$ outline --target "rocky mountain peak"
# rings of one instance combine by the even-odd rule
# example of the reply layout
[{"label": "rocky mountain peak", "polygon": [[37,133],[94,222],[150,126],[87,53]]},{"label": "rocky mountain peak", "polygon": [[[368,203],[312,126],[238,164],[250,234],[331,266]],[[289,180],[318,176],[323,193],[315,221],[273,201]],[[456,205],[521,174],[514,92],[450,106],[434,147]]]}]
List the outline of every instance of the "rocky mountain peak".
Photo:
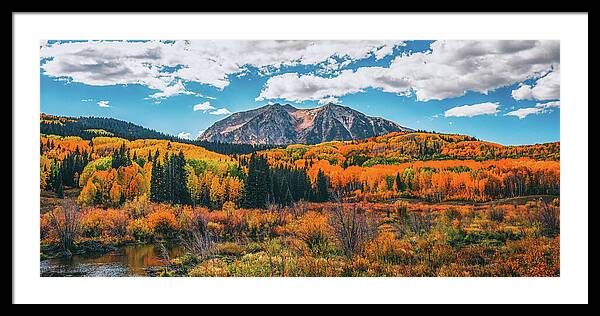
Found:
[{"label": "rocky mountain peak", "polygon": [[214,124],[200,136],[199,140],[216,141],[235,143],[268,144],[283,145],[297,143],[313,144],[327,141],[361,139],[398,131],[413,131],[391,121],[380,118],[371,117],[350,108],[332,103],[328,103],[318,108],[306,109],[298,109],[289,104],[271,103],[257,109],[236,113]]}]

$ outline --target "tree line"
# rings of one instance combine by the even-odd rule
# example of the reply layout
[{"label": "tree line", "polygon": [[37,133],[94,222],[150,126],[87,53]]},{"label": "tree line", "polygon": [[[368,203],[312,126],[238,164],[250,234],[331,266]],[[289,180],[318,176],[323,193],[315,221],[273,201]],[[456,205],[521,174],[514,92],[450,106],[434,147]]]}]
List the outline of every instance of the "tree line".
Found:
[{"label": "tree line", "polygon": [[321,202],[327,201],[330,197],[329,186],[329,179],[322,170],[318,172],[314,186],[311,182],[305,168],[296,168],[280,166],[270,167],[265,157],[257,154],[252,154],[248,160],[242,158],[241,163],[248,166],[248,175],[246,181],[244,207],[251,208],[264,208],[269,204],[290,205],[295,202],[302,200]]}]

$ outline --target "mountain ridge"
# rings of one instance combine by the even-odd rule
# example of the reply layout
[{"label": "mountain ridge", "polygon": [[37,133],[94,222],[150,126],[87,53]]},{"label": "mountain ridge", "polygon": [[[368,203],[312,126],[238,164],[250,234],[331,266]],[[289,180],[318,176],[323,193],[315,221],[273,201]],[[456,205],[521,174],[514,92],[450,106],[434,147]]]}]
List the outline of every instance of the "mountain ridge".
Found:
[{"label": "mountain ridge", "polygon": [[355,140],[378,136],[392,132],[410,132],[415,130],[400,125],[392,121],[379,117],[371,117],[349,107],[330,103],[317,108],[301,109],[296,108],[289,104],[273,103],[249,111],[237,112],[215,123],[200,136],[198,140],[227,142],[228,143],[236,143],[288,145],[296,143],[313,144],[335,140]]}]

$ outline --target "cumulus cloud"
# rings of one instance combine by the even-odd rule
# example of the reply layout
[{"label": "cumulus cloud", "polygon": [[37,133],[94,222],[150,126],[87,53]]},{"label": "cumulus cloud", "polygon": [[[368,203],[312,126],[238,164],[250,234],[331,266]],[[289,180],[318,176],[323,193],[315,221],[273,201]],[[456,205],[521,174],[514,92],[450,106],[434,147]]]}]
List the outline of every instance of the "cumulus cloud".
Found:
[{"label": "cumulus cloud", "polygon": [[181,81],[177,81],[177,82],[169,86],[164,87],[161,91],[150,95],[149,98],[160,99],[162,99],[177,95],[185,94],[186,95],[195,95],[195,93],[187,90],[186,89],[184,85]]},{"label": "cumulus cloud", "polygon": [[110,107],[109,102],[110,101],[106,101],[104,100],[102,101],[98,101],[97,104],[99,107],[103,107],[105,108]]},{"label": "cumulus cloud", "polygon": [[498,113],[498,107],[501,105],[497,102],[491,103],[492,102],[483,103],[471,105],[465,105],[452,108],[444,112],[444,117],[472,117],[482,115],[492,115]]},{"label": "cumulus cloud", "polygon": [[228,109],[224,108],[220,108],[213,111],[209,112],[209,114],[214,115],[228,115],[232,113]]},{"label": "cumulus cloud", "polygon": [[519,119],[523,119],[530,115],[536,115],[545,113],[549,113],[553,111],[553,108],[560,108],[560,101],[552,101],[550,102],[542,103],[538,103],[533,107],[527,108],[523,108],[512,111],[505,114],[507,116],[515,116],[519,118]]},{"label": "cumulus cloud", "polygon": [[519,87],[511,92],[512,97],[516,100],[529,100],[533,99],[533,94],[532,89],[530,85],[522,84]]},{"label": "cumulus cloud", "polygon": [[[269,78],[256,100],[281,98],[294,101],[318,100],[328,97],[338,97],[363,91],[368,88],[374,88],[387,92],[405,95],[415,94],[419,101],[436,100],[462,96],[468,91],[487,93],[495,89],[534,78],[539,78],[554,69],[559,67],[559,41],[434,41],[428,51],[402,55],[395,58],[388,67],[361,67],[355,71],[347,70],[334,77],[320,77],[312,75],[299,75],[295,73],[286,73]],[[551,81],[552,77],[545,80]]]},{"label": "cumulus cloud", "polygon": [[227,115],[232,113],[226,108],[217,108],[211,105],[209,101],[208,101],[201,103],[194,106],[193,109],[195,111],[201,111],[204,113],[208,113],[212,115]]},{"label": "cumulus cloud", "polygon": [[324,105],[325,104],[332,103],[337,104],[341,103],[337,98],[333,97],[326,97],[328,98],[324,98],[318,101],[318,104]]},{"label": "cumulus cloud", "polygon": [[202,103],[194,105],[193,110],[194,111],[201,111],[205,113],[207,112],[215,109],[215,107],[210,104],[211,103],[207,101]]},{"label": "cumulus cloud", "polygon": [[135,84],[143,85],[158,92],[152,94],[150,98],[164,98],[181,94],[193,94],[184,87],[184,82],[194,82],[211,86],[221,89],[229,85],[229,76],[244,73],[250,66],[267,73],[277,71],[284,66],[307,65],[316,65],[329,60],[333,57],[342,60],[340,67],[350,60],[358,60],[374,56],[379,59],[392,53],[394,47],[404,45],[401,41],[352,41],[147,41],[141,42],[119,41],[57,42],[50,44],[40,45],[41,57],[41,67],[44,74],[58,79],[67,78],[72,81],[96,86]]},{"label": "cumulus cloud", "polygon": [[196,139],[202,135],[205,131],[206,130],[199,130],[194,138],[192,135],[192,133],[186,132],[182,132],[177,135],[177,137],[184,139],[186,139],[191,140]]},{"label": "cumulus cloud", "polygon": [[177,137],[178,137],[182,139],[191,139],[191,133],[186,132],[182,132],[177,135]]},{"label": "cumulus cloud", "polygon": [[546,75],[538,79],[533,86],[525,84],[520,85],[519,87],[511,92],[512,96],[515,100],[551,100],[560,99],[560,67],[558,67]]}]

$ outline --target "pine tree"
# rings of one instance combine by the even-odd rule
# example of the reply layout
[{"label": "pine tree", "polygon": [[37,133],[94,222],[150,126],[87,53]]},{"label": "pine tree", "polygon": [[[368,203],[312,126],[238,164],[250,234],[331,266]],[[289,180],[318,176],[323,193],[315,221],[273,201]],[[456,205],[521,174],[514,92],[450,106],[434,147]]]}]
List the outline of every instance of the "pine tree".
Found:
[{"label": "pine tree", "polygon": [[181,150],[177,156],[173,155],[172,157],[173,161],[173,184],[174,198],[173,202],[177,204],[189,204],[191,200],[187,185],[187,172],[185,168],[186,161],[185,160],[185,156]]},{"label": "pine tree", "polygon": [[397,189],[399,191],[404,191],[403,184],[401,180],[400,174],[398,173],[397,172],[395,180]]},{"label": "pine tree", "polygon": [[248,176],[246,180],[245,202],[244,203],[247,208],[265,208],[269,198],[269,194],[271,183],[269,175],[269,168],[265,158],[257,155],[253,153],[248,164]]},{"label": "pine tree", "polygon": [[158,160],[154,160],[152,166],[151,176],[150,183],[150,200],[154,202],[160,202],[162,197],[160,193],[160,178],[162,174],[162,169],[159,161]]},{"label": "pine tree", "polygon": [[319,170],[317,175],[316,186],[316,194],[315,198],[317,202],[324,202],[329,200],[328,183],[329,182],[324,172],[320,169]]},{"label": "pine tree", "polygon": [[55,193],[56,193],[57,197],[62,198],[64,197],[64,188],[63,179],[62,168],[60,167],[59,166],[56,174],[54,178],[53,188]]}]

